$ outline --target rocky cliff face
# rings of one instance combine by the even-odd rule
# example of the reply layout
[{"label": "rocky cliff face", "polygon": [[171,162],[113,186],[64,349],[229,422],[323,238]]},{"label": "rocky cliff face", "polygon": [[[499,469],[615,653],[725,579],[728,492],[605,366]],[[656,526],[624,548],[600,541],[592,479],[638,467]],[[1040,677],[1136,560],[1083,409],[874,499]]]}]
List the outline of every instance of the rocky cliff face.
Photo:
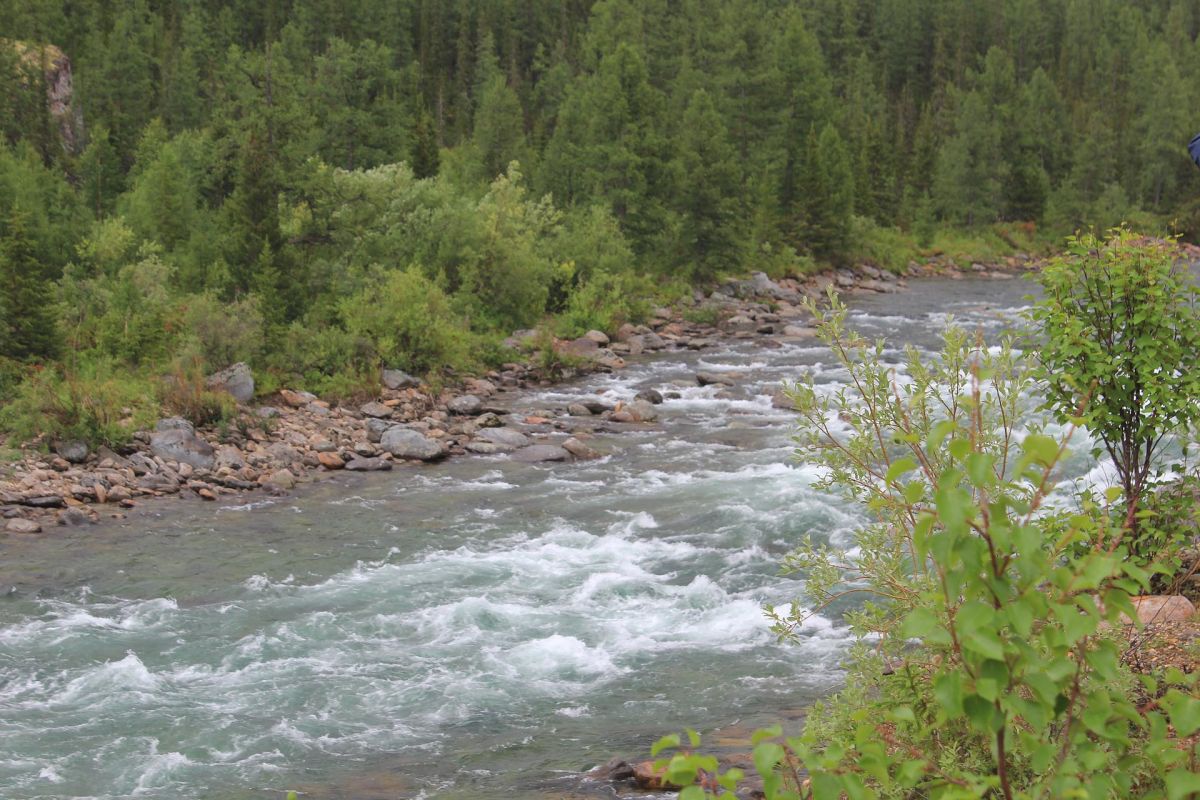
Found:
[{"label": "rocky cliff face", "polygon": [[70,59],[61,49],[54,45],[23,42],[9,42],[10,46],[16,50],[23,66],[33,75],[40,69],[43,77],[48,111],[56,123],[63,148],[67,153],[76,154],[82,150],[85,138],[82,111],[74,103],[72,67]]}]

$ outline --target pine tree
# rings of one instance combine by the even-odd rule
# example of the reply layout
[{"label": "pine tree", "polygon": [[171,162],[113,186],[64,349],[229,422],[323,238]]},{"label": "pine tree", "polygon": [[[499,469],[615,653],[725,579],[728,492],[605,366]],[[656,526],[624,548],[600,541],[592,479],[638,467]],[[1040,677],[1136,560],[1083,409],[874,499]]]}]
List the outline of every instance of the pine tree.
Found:
[{"label": "pine tree", "polygon": [[504,77],[496,73],[482,92],[475,115],[475,127],[473,140],[481,162],[485,179],[490,180],[503,173],[509,162],[525,160],[526,142],[524,127],[524,118],[519,99],[514,91],[508,86]]},{"label": "pine tree", "polygon": [[414,132],[410,153],[411,167],[416,178],[421,179],[437,176],[440,168],[440,149],[438,145],[436,126],[432,117],[428,112],[423,110],[418,119]]},{"label": "pine tree", "polygon": [[693,94],[684,114],[677,142],[675,164],[678,181],[674,208],[682,217],[681,243],[690,273],[694,278],[709,279],[721,271],[735,268],[739,261],[738,201],[741,179],[737,151],[729,139],[724,123],[710,95],[702,89]]},{"label": "pine tree", "polygon": [[838,260],[844,255],[848,242],[850,220],[854,207],[854,177],[848,150],[840,134],[832,124],[826,124],[819,135],[814,132],[810,135],[804,174],[801,184],[804,188],[800,202],[802,210],[802,239],[808,250],[821,259]]},{"label": "pine tree", "polygon": [[32,240],[28,235],[26,214],[13,209],[7,217],[3,237],[0,241],[0,356],[20,360],[39,361],[55,357],[60,349],[60,335],[57,327],[51,287],[37,258]]}]

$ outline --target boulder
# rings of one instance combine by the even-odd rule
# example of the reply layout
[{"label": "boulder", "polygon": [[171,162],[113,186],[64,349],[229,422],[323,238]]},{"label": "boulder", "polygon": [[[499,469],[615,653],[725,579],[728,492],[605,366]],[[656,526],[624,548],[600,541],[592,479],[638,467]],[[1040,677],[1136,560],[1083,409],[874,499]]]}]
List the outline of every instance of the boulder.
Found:
[{"label": "boulder", "polygon": [[380,442],[381,447],[397,458],[431,461],[442,458],[446,453],[443,447],[440,443],[425,436],[419,432],[408,428],[394,427],[385,432],[382,436]]},{"label": "boulder", "polygon": [[285,491],[293,489],[296,484],[296,477],[287,469],[281,469],[271,474],[266,480],[266,485],[275,489]]},{"label": "boulder", "polygon": [[781,389],[774,393],[772,397],[772,407],[778,409],[792,411],[797,410],[791,396],[785,390]]},{"label": "boulder", "polygon": [[567,411],[570,416],[581,417],[588,417],[592,416],[592,413],[588,407],[580,403],[572,403],[567,406]]},{"label": "boulder", "polygon": [[312,401],[317,400],[316,395],[308,392],[285,389],[281,389],[279,393],[284,402],[289,406],[295,408],[300,408],[309,405]]},{"label": "boulder", "polygon": [[696,372],[696,380],[699,386],[715,385],[734,386],[735,382],[730,376],[720,373],[705,371]]},{"label": "boulder", "polygon": [[263,419],[272,419],[278,417],[281,413],[278,408],[271,406],[261,406],[256,410],[256,414]]},{"label": "boulder", "polygon": [[610,349],[606,348],[601,348],[590,358],[595,364],[615,370],[624,368],[626,364],[624,360]]},{"label": "boulder", "polygon": [[189,464],[194,468],[208,470],[214,466],[214,449],[205,441],[190,431],[182,429],[158,430],[152,435],[150,445],[153,453],[163,459]]},{"label": "boulder", "polygon": [[597,400],[586,400],[579,403],[585,407],[594,415],[602,414],[613,410],[613,405]]},{"label": "boulder", "polygon": [[317,459],[322,466],[329,470],[340,470],[345,467],[345,463],[341,457],[335,452],[317,452]]},{"label": "boulder", "polygon": [[626,781],[635,777],[635,768],[619,757],[614,757],[607,762],[594,768],[587,773],[587,777],[595,781],[612,782]]},{"label": "boulder", "polygon": [[536,444],[515,450],[510,457],[515,460],[526,463],[555,462],[567,461],[570,457],[570,453],[562,447],[554,445]]},{"label": "boulder", "polygon": [[4,530],[9,533],[22,534],[35,534],[42,531],[41,525],[35,521],[17,517],[6,521],[4,525]]},{"label": "boulder", "polygon": [[248,403],[254,398],[255,390],[255,382],[250,367],[243,362],[238,362],[206,378],[206,385],[211,389],[218,391],[224,391],[230,395],[238,402],[243,404]]},{"label": "boulder", "polygon": [[474,420],[475,424],[478,428],[496,428],[504,426],[503,420],[494,412],[489,411],[484,413]]},{"label": "boulder", "polygon": [[574,437],[566,439],[562,444],[562,448],[576,458],[581,459],[593,459],[600,458],[602,454],[582,441]]},{"label": "boulder", "polygon": [[194,434],[195,430],[193,424],[189,421],[180,417],[161,418],[156,424],[155,430],[159,432],[172,431],[185,431],[190,434]]},{"label": "boulder", "polygon": [[652,388],[644,388],[636,394],[635,399],[644,400],[654,405],[662,404],[664,399],[661,393]]},{"label": "boulder", "polygon": [[594,342],[600,347],[607,347],[610,343],[609,337],[603,332],[596,330],[589,330],[582,338],[590,340]]},{"label": "boulder", "polygon": [[515,450],[519,447],[529,447],[529,436],[511,428],[487,428],[486,431],[481,431],[475,436],[476,441],[486,441],[486,443],[506,447],[510,450]]},{"label": "boulder", "polygon": [[79,526],[91,524],[95,522],[84,510],[76,507],[69,507],[59,512],[57,519],[57,524],[61,526]]},{"label": "boulder", "polygon": [[367,417],[377,419],[390,419],[393,415],[393,409],[377,401],[371,401],[359,407],[360,413]]},{"label": "boulder", "polygon": [[348,471],[361,471],[365,472],[376,471],[386,471],[391,470],[393,465],[391,461],[380,457],[356,457],[345,463],[345,469]]},{"label": "boulder", "polygon": [[62,496],[56,495],[49,494],[45,495],[41,495],[25,497],[21,501],[22,505],[35,508],[63,508],[66,504]]},{"label": "boulder", "polygon": [[383,369],[381,376],[381,380],[384,386],[391,390],[396,390],[412,388],[417,388],[421,385],[418,379],[399,369]]},{"label": "boulder", "polygon": [[77,440],[57,441],[53,447],[56,453],[68,462],[75,464],[79,464],[85,462],[89,455],[89,448],[85,442]]},{"label": "boulder", "polygon": [[1193,618],[1197,610],[1191,601],[1180,595],[1147,595],[1130,598],[1141,623],[1183,622]]},{"label": "boulder", "polygon": [[657,791],[677,791],[683,788],[667,781],[665,777],[666,771],[665,765],[657,768],[654,761],[643,761],[633,767],[633,779],[639,789]]},{"label": "boulder", "polygon": [[447,403],[447,409],[453,414],[465,416],[477,416],[483,412],[483,404],[481,399],[477,395],[466,394],[454,398]]},{"label": "boulder", "polygon": [[312,450],[319,454],[324,453],[332,453],[337,450],[337,446],[332,441],[320,436],[310,439],[309,444]]},{"label": "boulder", "polygon": [[395,427],[394,423],[382,419],[374,418],[369,418],[366,423],[366,436],[368,441],[372,443],[379,443],[384,433],[391,428]]}]

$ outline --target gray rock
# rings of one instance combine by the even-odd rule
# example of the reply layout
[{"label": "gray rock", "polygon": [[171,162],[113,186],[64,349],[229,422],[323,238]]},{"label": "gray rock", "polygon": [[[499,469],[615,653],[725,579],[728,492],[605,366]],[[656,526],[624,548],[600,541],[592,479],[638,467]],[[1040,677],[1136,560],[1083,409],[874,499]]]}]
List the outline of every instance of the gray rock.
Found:
[{"label": "gray rock", "polygon": [[562,447],[554,445],[538,444],[518,449],[512,453],[511,458],[524,463],[557,462],[565,461],[570,458],[570,453]]},{"label": "gray rock", "polygon": [[366,434],[368,442],[379,443],[384,433],[391,428],[396,426],[394,423],[381,419],[371,418],[366,421]]},{"label": "gray rock", "polygon": [[591,410],[583,404],[579,403],[572,403],[567,406],[567,411],[570,416],[581,417],[587,417],[592,416]]},{"label": "gray rock", "polygon": [[478,432],[477,440],[503,446],[513,449],[529,446],[531,441],[524,433],[508,428],[492,428]]},{"label": "gray rock", "polygon": [[36,508],[61,508],[65,506],[65,501],[60,495],[40,495],[36,496],[26,497],[21,500],[21,503],[26,506]]},{"label": "gray rock", "polygon": [[400,427],[394,427],[385,432],[382,436],[380,442],[381,447],[397,458],[411,459],[430,461],[442,458],[446,453],[441,443],[431,439],[412,429]]},{"label": "gray rock", "polygon": [[89,449],[86,443],[78,440],[58,441],[54,447],[56,453],[67,461],[75,464],[79,464],[85,462],[89,454]]},{"label": "gray rock", "polygon": [[190,434],[194,434],[194,425],[189,421],[180,417],[171,417],[158,420],[155,430],[159,432],[172,431],[185,431]]},{"label": "gray rock", "polygon": [[602,414],[613,409],[614,405],[595,400],[586,400],[579,403],[588,409],[594,415]]},{"label": "gray rock", "polygon": [[413,388],[417,388],[421,385],[418,379],[399,369],[384,369],[381,375],[381,379],[384,386],[389,389],[394,390]]},{"label": "gray rock", "polygon": [[255,382],[250,367],[243,362],[238,362],[218,372],[207,378],[206,385],[211,389],[228,392],[238,403],[248,403],[253,399],[255,392]]},{"label": "gray rock", "polygon": [[488,411],[479,416],[474,423],[480,428],[496,428],[504,426],[503,420],[494,412]]},{"label": "gray rock", "polygon": [[269,456],[276,462],[290,463],[299,459],[299,454],[295,448],[284,442],[275,442],[267,446],[266,451]]},{"label": "gray rock", "polygon": [[153,453],[160,458],[188,464],[197,469],[210,470],[214,463],[214,449],[205,441],[195,436],[193,432],[185,429],[160,430],[153,434],[150,445]]},{"label": "gray rock", "polygon": [[662,404],[664,399],[660,392],[652,388],[644,388],[636,394],[635,398],[639,400],[644,400],[654,405]]},{"label": "gray rock", "polygon": [[582,441],[572,436],[562,443],[562,448],[578,459],[593,459],[600,458],[602,454]]},{"label": "gray rock", "polygon": [[5,532],[20,534],[35,534],[42,531],[41,525],[35,521],[22,518],[14,518],[6,521],[4,528]]},{"label": "gray rock", "polygon": [[515,448],[505,445],[484,441],[474,440],[466,444],[465,447],[468,451],[478,454],[485,455],[491,455],[510,452]]},{"label": "gray rock", "polygon": [[256,413],[260,418],[267,419],[272,419],[277,417],[281,414],[278,408],[271,406],[262,406],[257,409]]},{"label": "gray rock", "polygon": [[59,513],[57,519],[57,524],[64,526],[79,526],[91,524],[95,522],[86,512],[81,509],[73,507],[68,507]]},{"label": "gray rock", "polygon": [[601,347],[607,347],[610,343],[610,338],[604,333],[597,330],[590,330],[586,333],[585,333],[583,338],[591,340]]},{"label": "gray rock", "polygon": [[357,457],[350,460],[346,463],[344,468],[349,471],[388,471],[392,469],[393,465],[391,461],[380,457]]},{"label": "gray rock", "polygon": [[377,401],[372,401],[360,406],[359,410],[364,416],[377,419],[390,419],[393,415],[393,409]]},{"label": "gray rock", "polygon": [[330,440],[323,438],[317,438],[310,441],[310,445],[313,451],[320,453],[331,453],[336,452],[337,446]]},{"label": "gray rock", "polygon": [[468,416],[475,416],[480,414],[484,411],[482,401],[478,396],[467,394],[452,399],[447,405],[447,409],[454,414]]},{"label": "gray rock", "polygon": [[296,477],[287,469],[282,469],[273,473],[267,480],[267,485],[274,488],[285,491],[293,489],[296,484]]},{"label": "gray rock", "polygon": [[216,452],[215,462],[218,468],[226,467],[234,470],[238,470],[246,466],[243,455],[239,449],[231,445],[222,445]]},{"label": "gray rock", "polygon": [[734,380],[727,375],[720,373],[700,371],[696,373],[696,381],[701,386],[706,386],[714,384],[728,386],[735,386]]},{"label": "gray rock", "polygon": [[634,400],[629,407],[637,416],[643,422],[650,422],[658,419],[658,412],[654,405],[647,400],[639,398]]}]

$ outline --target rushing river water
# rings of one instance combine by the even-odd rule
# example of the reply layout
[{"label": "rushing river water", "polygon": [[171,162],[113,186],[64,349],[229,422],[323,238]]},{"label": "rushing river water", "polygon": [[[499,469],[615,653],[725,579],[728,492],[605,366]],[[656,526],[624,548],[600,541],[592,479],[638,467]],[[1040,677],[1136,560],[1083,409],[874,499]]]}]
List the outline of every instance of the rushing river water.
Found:
[{"label": "rushing river water", "polygon": [[[280,798],[291,788],[310,798],[552,798],[580,791],[577,773],[616,754],[639,757],[661,733],[792,718],[840,684],[838,662],[850,639],[835,612],[809,622],[798,645],[775,644],[760,607],[792,600],[803,584],[778,576],[778,559],[805,534],[839,542],[856,526],[856,511],[810,488],[815,471],[790,461],[792,415],[772,408],[769,396],[779,382],[810,370],[821,381],[839,381],[828,352],[810,342],[773,349],[748,342],[637,361],[624,371],[516,399],[514,409],[557,407],[586,396],[628,397],[645,385],[681,395],[665,402],[655,428],[597,436],[595,443],[612,455],[599,461],[536,467],[484,456],[372,475],[339,475],[284,498],[215,506],[185,501],[163,503],[123,523],[0,540],[0,798]],[[855,299],[852,324],[871,336],[933,348],[948,315],[993,335],[1010,323],[1031,287],[1025,281],[925,281],[903,294]],[[733,391],[693,385],[696,369],[744,373]]]}]

